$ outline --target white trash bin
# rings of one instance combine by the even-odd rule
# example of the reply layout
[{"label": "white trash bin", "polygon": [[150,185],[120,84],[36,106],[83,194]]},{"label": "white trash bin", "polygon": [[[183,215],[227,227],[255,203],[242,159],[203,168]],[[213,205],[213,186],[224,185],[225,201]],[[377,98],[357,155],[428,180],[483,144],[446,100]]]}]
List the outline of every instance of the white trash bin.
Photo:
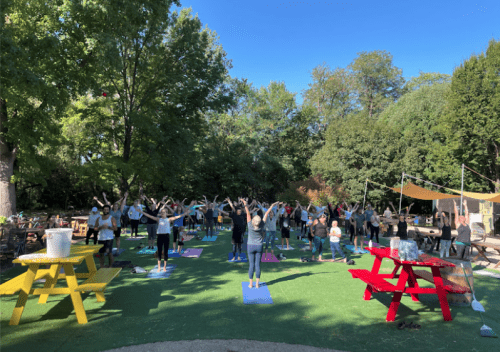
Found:
[{"label": "white trash bin", "polygon": [[57,228],[55,229],[46,229],[45,233],[47,236],[47,257],[51,258],[55,258],[68,257],[70,253],[71,246],[71,242],[73,230],[72,228]]}]

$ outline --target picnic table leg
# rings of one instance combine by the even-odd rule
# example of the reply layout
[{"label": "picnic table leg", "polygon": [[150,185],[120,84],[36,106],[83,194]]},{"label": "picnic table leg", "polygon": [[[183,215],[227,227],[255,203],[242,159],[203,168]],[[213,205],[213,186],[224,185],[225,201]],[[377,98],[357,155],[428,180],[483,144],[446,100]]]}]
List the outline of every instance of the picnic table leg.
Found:
[{"label": "picnic table leg", "polygon": [[396,262],[395,263],[395,269],[394,267],[392,274],[391,272],[392,278],[394,278],[398,271],[401,265],[400,263]]},{"label": "picnic table leg", "polygon": [[371,286],[369,285],[367,285],[367,286],[364,293],[363,298],[365,300],[370,300],[371,298],[371,297],[373,290]]},{"label": "picnic table leg", "polygon": [[[416,277],[416,276],[413,271],[412,268],[409,268],[409,276],[408,283],[410,288],[417,288],[418,290],[419,286]],[[419,301],[419,297],[418,294],[411,294],[412,300],[415,301]]]},{"label": "picnic table leg", "polygon": [[486,257],[485,252],[485,248],[483,248],[479,245],[474,245],[470,246],[473,247],[477,249],[478,250],[478,254],[477,256],[473,258],[473,261],[477,260],[478,257],[481,256],[485,258],[489,263],[491,263],[490,259]]},{"label": "picnic table leg", "polygon": [[443,316],[445,321],[451,321],[452,319],[447,298],[447,293],[443,286],[443,281],[441,275],[440,269],[437,267],[433,267],[431,268],[433,276],[437,294],[439,299],[442,311]]},{"label": "picnic table leg", "polygon": [[454,253],[455,254],[457,254],[457,251],[454,244],[455,240],[454,236],[453,238],[452,236],[451,245],[450,247],[451,249]]},{"label": "picnic table leg", "polygon": [[97,272],[97,270],[92,253],[91,255],[86,256],[85,259],[87,267],[89,273],[89,277],[93,275]]},{"label": "picnic table leg", "polygon": [[378,255],[376,255],[373,266],[371,272],[373,274],[378,274],[381,265],[382,259],[383,258]]},{"label": "picnic table leg", "polygon": [[[57,282],[58,278],[61,268],[61,264],[52,264],[50,268],[49,275],[46,279],[46,281],[44,285],[44,289],[50,288],[48,289],[50,289],[54,288]],[[38,303],[41,304],[45,304],[47,301],[49,294],[41,294]]]},{"label": "picnic table leg", "polygon": [[397,313],[404,290],[405,287],[409,277],[408,272],[404,265],[403,264],[403,269],[401,274],[398,280],[396,287],[399,292],[394,292],[393,298],[391,303],[389,309],[386,319],[386,321],[394,321]]},{"label": "picnic table leg", "polygon": [[22,315],[29,294],[35,277],[39,267],[39,264],[30,264],[28,268],[27,274],[18,297],[18,299],[9,323],[9,325],[18,325]]},{"label": "picnic table leg", "polygon": [[87,323],[87,319],[80,292],[74,290],[77,288],[78,284],[74,270],[72,264],[64,264],[64,269],[66,276],[67,285],[70,290],[70,294],[73,304],[78,323],[83,324]]}]

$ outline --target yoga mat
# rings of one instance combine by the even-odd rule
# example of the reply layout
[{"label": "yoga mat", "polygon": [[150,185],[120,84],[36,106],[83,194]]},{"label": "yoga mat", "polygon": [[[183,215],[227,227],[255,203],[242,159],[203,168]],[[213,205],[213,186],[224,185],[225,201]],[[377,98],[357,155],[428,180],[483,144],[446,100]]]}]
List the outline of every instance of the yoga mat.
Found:
[{"label": "yoga mat", "polygon": [[115,257],[117,254],[120,254],[124,252],[125,250],[126,249],[120,248],[120,249],[118,253],[117,252],[117,248],[113,248],[112,253]]},{"label": "yoga mat", "polygon": [[198,248],[189,248],[185,250],[185,251],[182,255],[182,257],[195,258],[199,258],[203,250],[204,249]]},{"label": "yoga mat", "polygon": [[[347,245],[344,247],[354,253],[354,245]],[[364,253],[369,253],[369,252],[363,249],[361,249],[358,246],[358,248],[359,253],[366,254]]]},{"label": "yoga mat", "polygon": [[261,258],[261,262],[279,262],[279,261],[273,254],[269,253],[268,252],[267,258],[264,252]]},{"label": "yoga mat", "polygon": [[156,246],[152,249],[148,249],[147,247],[142,249],[138,252],[136,253],[139,254],[153,254],[157,251],[157,247]]},{"label": "yoga mat", "polygon": [[180,255],[184,253],[184,250],[182,250],[180,254],[178,252],[174,252],[173,249],[169,249],[168,252],[169,258],[178,258],[182,256]]},{"label": "yoga mat", "polygon": [[478,274],[480,275],[493,277],[499,279],[500,279],[500,274],[496,273],[494,273],[484,270],[480,270],[476,271],[473,271],[474,274]]},{"label": "yoga mat", "polygon": [[[372,246],[378,248],[380,247],[380,244],[376,243],[377,242],[372,242]],[[364,242],[367,246],[369,245],[369,241],[364,241]]]},{"label": "yoga mat", "polygon": [[272,304],[273,302],[271,297],[270,292],[265,282],[260,282],[260,287],[255,289],[255,283],[253,284],[253,288],[248,288],[249,282],[242,282],[243,300],[243,304]]},{"label": "yoga mat", "polygon": [[[176,267],[178,266],[176,265],[167,265],[166,270],[166,272],[162,271],[158,272],[158,267],[156,267],[149,272],[146,276],[146,278],[157,279],[168,278]],[[162,269],[163,271],[163,266]]]},{"label": "yoga mat", "polygon": [[141,240],[147,238],[144,236],[140,236],[136,237],[131,237],[125,239],[131,241]]},{"label": "yoga mat", "polygon": [[276,245],[277,248],[281,250],[294,250],[295,249],[291,246],[289,246],[289,249],[287,249],[287,246],[286,245],[282,246],[284,247],[283,249],[281,245]]},{"label": "yoga mat", "polygon": [[310,241],[306,238],[302,238],[302,242],[304,242],[308,244],[309,242]]},{"label": "yoga mat", "polygon": [[112,267],[119,267],[123,268],[128,267],[129,264],[131,264],[131,261],[114,261]]},{"label": "yoga mat", "polygon": [[202,239],[202,241],[206,241],[215,242],[217,238],[217,236],[212,236],[211,238],[206,236]]},{"label": "yoga mat", "polygon": [[233,254],[231,251],[228,255],[228,262],[235,263],[244,262],[248,262],[248,260],[246,254],[247,253],[242,252],[240,255],[241,260],[239,261],[237,260],[238,256],[236,253],[236,260],[232,261],[231,259],[233,258]]},{"label": "yoga mat", "polygon": [[307,250],[311,250],[311,247],[310,249],[309,244],[305,244],[299,243],[298,246],[300,249]]}]

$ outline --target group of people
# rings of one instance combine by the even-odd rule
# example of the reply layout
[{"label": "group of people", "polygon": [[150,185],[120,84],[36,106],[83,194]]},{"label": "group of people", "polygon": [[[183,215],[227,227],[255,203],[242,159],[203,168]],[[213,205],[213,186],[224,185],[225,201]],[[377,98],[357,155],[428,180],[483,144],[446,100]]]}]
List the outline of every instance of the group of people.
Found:
[{"label": "group of people", "polygon": [[[140,221],[143,216],[147,218],[148,248],[154,248],[155,239],[157,248],[158,271],[166,269],[170,240],[173,236],[173,250],[181,253],[183,244],[183,236],[186,225],[190,228],[202,218],[207,237],[213,237],[216,229],[222,226],[224,216],[232,220],[232,261],[241,260],[241,255],[244,236],[248,231],[247,251],[248,255],[250,287],[252,287],[254,274],[256,279],[256,287],[259,287],[260,275],[260,263],[263,252],[267,258],[269,250],[274,257],[274,246],[278,228],[281,234],[281,248],[290,249],[290,232],[295,224],[298,239],[307,238],[312,255],[312,260],[323,261],[323,248],[328,238],[332,254],[332,261],[338,254],[344,263],[347,259],[340,246],[341,230],[339,226],[341,215],[345,220],[345,232],[350,235],[350,242],[354,244],[354,252],[359,253],[366,237],[379,242],[380,227],[383,223],[389,228],[397,226],[397,236],[404,241],[408,239],[408,225],[416,220],[409,215],[413,203],[394,219],[388,206],[382,217],[368,204],[365,210],[361,208],[359,202],[353,205],[343,204],[320,206],[303,206],[297,200],[294,208],[285,202],[263,203],[254,200],[250,203],[248,198],[239,198],[234,203],[229,197],[222,202],[217,203],[217,196],[211,203],[204,195],[202,200],[193,200],[188,206],[184,205],[186,198],[182,201],[164,198],[159,201],[143,195],[130,206],[126,206],[128,193],[112,205],[103,193],[104,203],[93,197],[102,207],[102,216],[96,207],[92,208],[88,221],[87,244],[93,235],[95,243],[102,244],[100,262],[104,267],[104,255],[108,254],[110,267],[113,262],[113,239],[115,239],[119,254],[121,227],[129,221],[132,236],[137,236]],[[460,258],[467,258],[470,244],[470,229],[468,225],[468,213],[467,204],[465,201],[465,216],[459,216],[455,203],[455,220],[459,234],[457,243]],[[446,214],[439,211],[442,225],[441,250],[441,257],[448,253],[451,243],[451,232],[450,221]],[[229,205],[230,211],[224,210]],[[390,204],[397,215],[394,206]]]}]

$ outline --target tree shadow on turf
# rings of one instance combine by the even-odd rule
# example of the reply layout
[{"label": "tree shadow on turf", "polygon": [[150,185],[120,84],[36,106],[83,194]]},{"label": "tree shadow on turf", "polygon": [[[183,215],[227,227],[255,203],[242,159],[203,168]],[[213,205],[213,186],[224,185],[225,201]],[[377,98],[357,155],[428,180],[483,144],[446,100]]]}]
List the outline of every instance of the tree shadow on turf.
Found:
[{"label": "tree shadow on turf", "polygon": [[300,278],[301,277],[307,277],[312,275],[321,274],[330,274],[327,272],[315,273],[307,272],[306,273],[302,273],[292,274],[287,276],[272,280],[266,281],[266,284],[269,286],[279,283],[289,281]]}]

